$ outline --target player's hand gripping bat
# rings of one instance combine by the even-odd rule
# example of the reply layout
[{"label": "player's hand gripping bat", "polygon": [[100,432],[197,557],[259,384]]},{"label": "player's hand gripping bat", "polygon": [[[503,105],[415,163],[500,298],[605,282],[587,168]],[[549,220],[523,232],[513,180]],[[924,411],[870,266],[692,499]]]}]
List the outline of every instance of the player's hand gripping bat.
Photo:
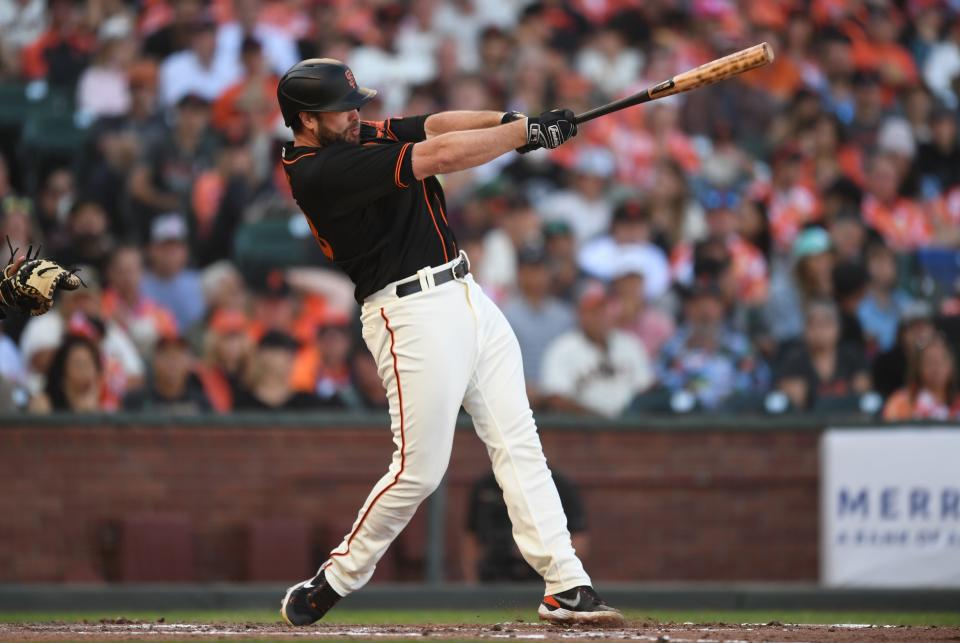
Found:
[{"label": "player's hand gripping bat", "polygon": [[712,84],[742,73],[768,64],[774,60],[773,49],[765,42],[712,61],[691,70],[684,72],[654,86],[632,95],[576,115],[575,122],[580,124],[601,116],[629,107]]}]

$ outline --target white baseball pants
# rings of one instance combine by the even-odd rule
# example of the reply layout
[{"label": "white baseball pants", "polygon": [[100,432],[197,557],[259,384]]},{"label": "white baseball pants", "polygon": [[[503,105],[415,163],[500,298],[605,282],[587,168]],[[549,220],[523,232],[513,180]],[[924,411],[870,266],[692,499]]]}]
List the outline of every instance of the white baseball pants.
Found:
[{"label": "white baseball pants", "polygon": [[435,490],[443,478],[450,457],[456,420],[461,404],[472,417],[477,433],[486,445],[497,481],[502,489],[518,547],[526,561],[545,578],[547,595],[591,583],[574,551],[560,499],[548,469],[525,390],[519,344],[505,317],[469,275],[435,287],[432,268],[417,272],[423,291],[399,299],[393,283],[367,298],[362,307],[363,338],[375,358],[388,395],[395,451],[387,473],[377,482],[362,507],[350,532],[322,566],[330,586],[342,596],[361,588],[370,578],[380,557],[413,516],[421,502]]}]

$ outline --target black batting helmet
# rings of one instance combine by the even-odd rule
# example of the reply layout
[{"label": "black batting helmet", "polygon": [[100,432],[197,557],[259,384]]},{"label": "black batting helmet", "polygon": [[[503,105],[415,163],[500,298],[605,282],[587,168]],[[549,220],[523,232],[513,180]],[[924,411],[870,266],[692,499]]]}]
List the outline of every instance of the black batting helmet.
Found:
[{"label": "black batting helmet", "polygon": [[377,95],[376,90],[359,87],[351,70],[341,61],[329,58],[315,58],[301,61],[288,70],[279,83],[277,92],[279,105],[286,125],[291,127],[297,119],[299,112],[327,112],[346,111],[358,108],[370,101]]}]

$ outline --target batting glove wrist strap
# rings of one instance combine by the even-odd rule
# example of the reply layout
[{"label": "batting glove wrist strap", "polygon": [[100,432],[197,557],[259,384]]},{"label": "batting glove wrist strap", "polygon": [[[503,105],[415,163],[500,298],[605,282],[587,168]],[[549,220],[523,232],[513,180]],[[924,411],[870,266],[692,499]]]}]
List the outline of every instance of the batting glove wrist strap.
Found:
[{"label": "batting glove wrist strap", "polygon": [[577,135],[577,127],[574,121],[574,113],[567,109],[556,109],[541,113],[538,117],[528,118],[527,125],[527,138],[528,144],[553,150]]},{"label": "batting glove wrist strap", "polygon": [[[524,114],[516,111],[508,111],[501,117],[501,124],[505,124],[528,117]],[[516,148],[516,152],[523,154],[540,148],[539,145],[533,144],[528,144],[521,147]]]}]

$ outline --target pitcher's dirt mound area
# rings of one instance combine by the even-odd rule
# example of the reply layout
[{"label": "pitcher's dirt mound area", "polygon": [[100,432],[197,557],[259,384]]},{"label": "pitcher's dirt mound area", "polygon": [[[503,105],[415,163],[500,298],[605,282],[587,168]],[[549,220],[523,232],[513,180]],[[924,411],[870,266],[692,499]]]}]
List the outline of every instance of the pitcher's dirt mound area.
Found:
[{"label": "pitcher's dirt mound area", "polygon": [[960,642],[960,627],[924,627],[874,626],[842,624],[832,625],[792,625],[775,622],[764,624],[691,624],[632,622],[628,627],[615,629],[567,628],[520,622],[484,625],[359,626],[324,624],[303,628],[293,628],[278,624],[249,623],[245,624],[204,624],[131,621],[123,618],[92,623],[34,623],[0,624],[0,639],[98,640],[230,638],[281,639],[306,637],[311,638],[349,640],[403,640],[432,638],[438,640],[526,639],[575,641],[618,640],[650,641],[657,643],[726,643],[755,641],[791,643],[829,641],[889,641]]}]

